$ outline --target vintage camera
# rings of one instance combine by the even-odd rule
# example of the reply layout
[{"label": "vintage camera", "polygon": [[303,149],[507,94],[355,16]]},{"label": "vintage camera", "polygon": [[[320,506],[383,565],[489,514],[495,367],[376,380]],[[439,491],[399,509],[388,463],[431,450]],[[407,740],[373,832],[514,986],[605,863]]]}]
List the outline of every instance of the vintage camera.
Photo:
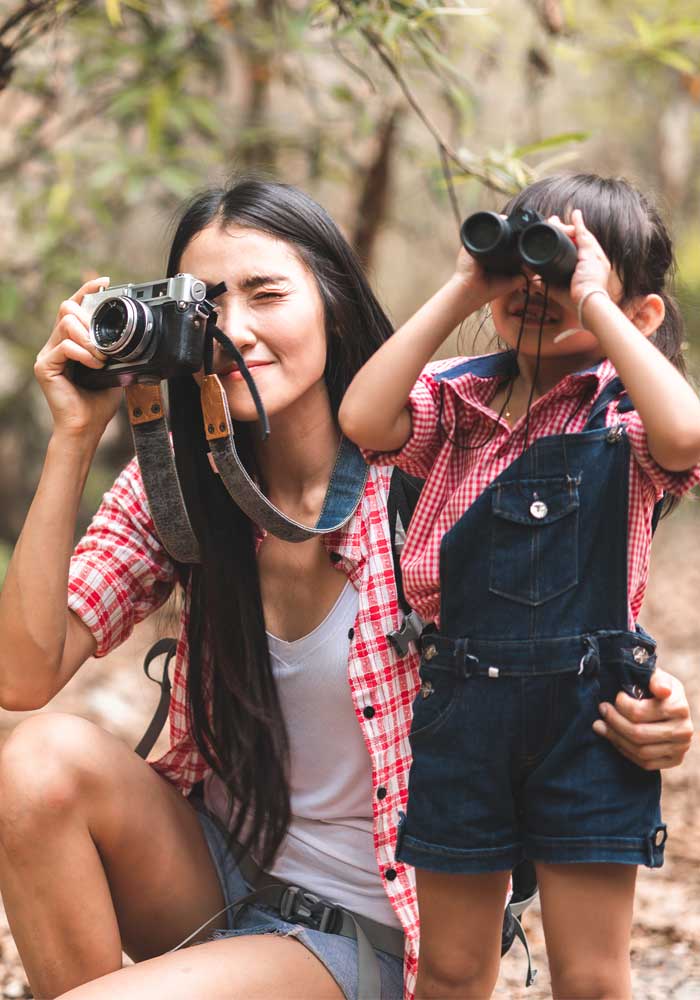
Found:
[{"label": "vintage camera", "polygon": [[489,272],[505,275],[517,275],[525,264],[540,275],[543,280],[554,285],[564,286],[569,284],[577,263],[577,251],[575,245],[561,229],[546,222],[540,214],[532,210],[526,209],[511,213],[506,219],[494,212],[484,211],[470,215],[462,225],[460,234],[464,247]]},{"label": "vintage camera", "polygon": [[190,274],[178,274],[172,277],[144,283],[119,285],[84,297],[81,305],[90,314],[90,337],[93,343],[108,358],[102,369],[92,369],[77,363],[72,365],[71,377],[76,384],[89,388],[103,388],[141,381],[154,381],[198,371],[203,363],[206,327],[210,311],[206,302],[206,284]]}]

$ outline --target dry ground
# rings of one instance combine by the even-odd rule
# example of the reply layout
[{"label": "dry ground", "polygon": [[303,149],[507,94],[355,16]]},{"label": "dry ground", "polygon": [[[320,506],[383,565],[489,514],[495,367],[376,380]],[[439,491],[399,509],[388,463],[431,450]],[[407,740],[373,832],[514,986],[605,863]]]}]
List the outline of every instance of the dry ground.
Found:
[{"label": "dry ground", "polygon": [[[700,1000],[700,743],[696,738],[683,768],[665,774],[664,782],[664,817],[670,829],[665,865],[660,871],[640,871],[632,949],[635,1000]],[[700,508],[686,508],[662,525],[658,534],[648,595],[642,617],[644,624],[660,641],[663,664],[684,680],[696,721],[700,725],[700,564],[697,557],[700,538]],[[146,624],[116,653],[102,661],[90,661],[46,711],[70,711],[88,717],[135,745],[157,700],[158,690],[141,674],[140,663],[153,634],[153,626]],[[539,975],[534,987],[523,990],[524,967],[518,942],[504,961],[496,995],[521,1000],[542,1000],[550,995],[544,943],[536,907],[525,918]],[[21,964],[4,915],[0,910],[0,985],[4,997],[28,997],[29,993]],[[5,737],[23,716],[0,710],[0,740]]]}]

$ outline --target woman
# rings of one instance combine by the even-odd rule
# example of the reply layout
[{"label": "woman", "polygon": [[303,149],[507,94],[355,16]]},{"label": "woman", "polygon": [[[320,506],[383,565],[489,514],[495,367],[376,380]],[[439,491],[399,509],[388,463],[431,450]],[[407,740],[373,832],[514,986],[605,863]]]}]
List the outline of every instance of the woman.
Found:
[{"label": "woman", "polygon": [[[343,530],[294,545],[259,533],[231,502],[207,459],[197,388],[191,378],[170,382],[171,418],[178,470],[202,556],[202,567],[174,566],[155,534],[134,462],[121,474],[70,561],[76,510],[95,447],[120,400],[117,390],[82,393],[64,377],[67,359],[98,367],[103,363],[88,339],[81,298],[100,284],[88,282],[60,309],[57,324],[35,368],[52,413],[54,428],[40,485],[12,561],[0,603],[1,648],[14,650],[0,667],[0,702],[9,709],[35,709],[48,702],[88,657],[108,652],[179,583],[185,593],[171,713],[170,751],[151,768],[112,736],[83,720],[54,714],[34,717],[19,725],[3,749],[0,765],[0,884],[12,929],[36,997],[105,998],[355,998],[358,990],[357,943],[350,937],[306,927],[257,905],[247,907],[233,929],[224,913],[195,935],[196,948],[164,955],[248,888],[217,821],[229,825],[267,870],[369,921],[380,969],[382,998],[401,997],[402,960],[381,945],[400,929],[406,934],[405,990],[413,992],[418,930],[412,869],[393,861],[395,816],[406,795],[410,709],[418,684],[418,655],[398,656],[385,638],[399,623],[386,509],[389,469],[372,469],[358,510]],[[392,330],[347,245],[321,208],[292,187],[251,181],[201,196],[185,211],[173,241],[168,273],[191,272],[213,286],[225,280],[217,324],[244,354],[270,417],[271,437],[264,445],[251,430],[256,411],[235,365],[219,352],[214,357],[246,460],[272,501],[298,522],[316,523],[338,447],[337,407],[352,376]],[[680,764],[692,736],[687,703],[680,683],[659,672],[653,701],[608,706],[604,734],[642,767]],[[122,948],[139,964],[120,970]],[[376,924],[388,930],[377,947]],[[230,813],[228,798],[247,807]]]}]

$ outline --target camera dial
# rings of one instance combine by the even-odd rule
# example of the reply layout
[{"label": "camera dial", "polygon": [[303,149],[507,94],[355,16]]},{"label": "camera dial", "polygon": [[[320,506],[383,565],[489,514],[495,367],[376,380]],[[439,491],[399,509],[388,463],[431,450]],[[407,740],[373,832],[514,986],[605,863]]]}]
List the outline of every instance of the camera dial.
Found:
[{"label": "camera dial", "polygon": [[99,305],[92,316],[90,326],[90,335],[93,342],[100,351],[112,358],[124,361],[138,358],[146,351],[150,343],[154,324],[153,314],[146,304],[135,299],[124,296],[108,298]]}]

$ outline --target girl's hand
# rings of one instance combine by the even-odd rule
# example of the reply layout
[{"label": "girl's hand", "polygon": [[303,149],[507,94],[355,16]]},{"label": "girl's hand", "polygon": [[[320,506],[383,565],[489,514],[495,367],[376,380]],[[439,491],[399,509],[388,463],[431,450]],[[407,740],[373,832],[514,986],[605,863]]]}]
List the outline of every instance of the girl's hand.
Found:
[{"label": "girl's hand", "polygon": [[99,440],[107,424],[118,408],[121,397],[121,389],[88,390],[77,387],[66,375],[67,361],[77,361],[91,368],[100,369],[104,364],[104,357],[89,340],[89,319],[81,304],[86,293],[96,292],[110,282],[104,277],[90,280],[60,306],[54,328],[46,344],[39,353],[33,370],[48,403],[54,423],[54,431],[77,437],[87,436],[93,440]]},{"label": "girl's hand", "polygon": [[489,302],[518,288],[522,281],[522,275],[505,276],[487,272],[477,260],[462,247],[459,252],[455,270],[455,278],[463,283],[471,310],[478,309]]},{"label": "girl's hand", "polygon": [[652,770],[671,768],[681,764],[691,744],[694,730],[687,698],[682,681],[657,667],[652,676],[650,682],[651,699],[636,700],[622,692],[618,694],[614,706],[603,702],[599,708],[605,721],[597,720],[593,726],[595,731],[609,740],[624,756],[643,769]]},{"label": "girl's hand", "polygon": [[594,288],[598,288],[610,292],[609,286],[611,273],[611,264],[594,235],[586,228],[581,211],[576,208],[572,213],[573,237],[578,253],[578,261],[570,285],[570,295],[573,302],[576,306],[587,292]]}]

